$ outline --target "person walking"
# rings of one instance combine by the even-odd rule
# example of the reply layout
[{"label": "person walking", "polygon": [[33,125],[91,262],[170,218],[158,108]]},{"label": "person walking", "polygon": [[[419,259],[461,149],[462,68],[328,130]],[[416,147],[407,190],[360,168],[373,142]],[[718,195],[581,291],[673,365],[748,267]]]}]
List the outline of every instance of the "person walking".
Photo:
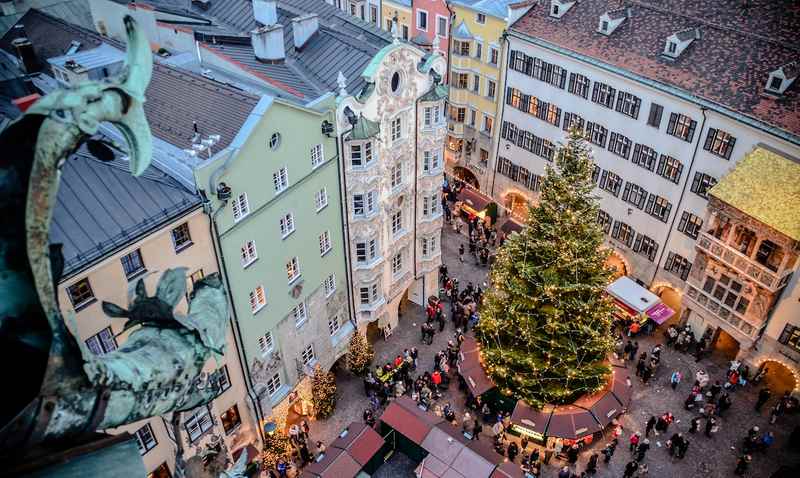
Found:
[{"label": "person walking", "polygon": [[587,463],[586,469],[586,473],[590,475],[594,475],[597,471],[597,464],[599,456],[597,453],[593,453],[590,457]]},{"label": "person walking", "polygon": [[606,446],[601,452],[604,456],[604,464],[608,464],[613,456],[615,451],[617,439],[616,438]]},{"label": "person walking", "polygon": [[639,466],[638,473],[638,477],[645,477],[647,476],[649,472],[648,465],[646,464],[642,464]]},{"label": "person walking", "polygon": [[573,466],[574,466],[578,459],[579,452],[579,448],[577,444],[578,443],[576,443],[569,447],[567,451],[567,455],[568,461],[572,467]]},{"label": "person walking", "polygon": [[670,380],[671,386],[673,390],[676,390],[682,378],[682,376],[681,372],[676,370],[672,374]]},{"label": "person walking", "polygon": [[637,454],[636,461],[640,463],[644,461],[646,454],[650,447],[650,443],[649,439],[645,438],[637,447]]},{"label": "person walking", "polygon": [[634,475],[638,469],[638,461],[634,460],[629,462],[628,463],[625,467],[623,478],[633,478]]},{"label": "person walking", "polygon": [[657,420],[655,416],[651,416],[647,422],[646,424],[645,433],[645,437],[647,438],[652,431],[656,424]]},{"label": "person walking", "polygon": [[465,248],[463,243],[461,244],[460,244],[458,252],[459,256],[459,260],[462,264],[464,262],[463,255],[464,257]]},{"label": "person walking", "polygon": [[512,441],[509,446],[507,450],[507,454],[509,461],[513,463],[515,459],[519,452],[519,448],[516,442]]},{"label": "person walking", "polygon": [[752,459],[751,455],[745,454],[738,458],[734,472],[737,475],[744,475],[747,470]]},{"label": "person walking", "polygon": [[482,426],[481,421],[479,417],[476,417],[474,421],[472,432],[471,440],[479,440],[479,436],[482,431]]},{"label": "person walking", "polygon": [[701,419],[702,418],[698,416],[693,418],[690,423],[690,427],[689,432],[693,434],[697,432],[699,429]]},{"label": "person walking", "polygon": [[633,453],[635,453],[639,443],[641,434],[639,433],[641,432],[635,432],[630,436],[629,443],[629,450]]},{"label": "person walking", "polygon": [[769,388],[763,387],[759,392],[757,400],[755,405],[755,409],[758,413],[763,406],[771,397],[772,393]]},{"label": "person walking", "polygon": [[713,416],[708,418],[705,427],[705,435],[710,438],[712,433],[716,433],[716,420]]}]

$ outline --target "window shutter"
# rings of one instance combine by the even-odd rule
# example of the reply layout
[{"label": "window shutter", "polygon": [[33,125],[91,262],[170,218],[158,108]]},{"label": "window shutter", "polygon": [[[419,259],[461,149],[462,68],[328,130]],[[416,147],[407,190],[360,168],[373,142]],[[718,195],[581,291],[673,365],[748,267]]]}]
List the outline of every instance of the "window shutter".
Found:
[{"label": "window shutter", "polygon": [[634,162],[638,164],[641,153],[642,145],[637,143],[634,147],[633,157],[632,158],[633,162]]},{"label": "window shutter", "polygon": [[564,89],[566,81],[566,70],[564,70],[563,68],[559,71],[561,72],[559,82],[559,88]]},{"label": "window shutter", "polygon": [[713,128],[709,128],[707,136],[704,144],[703,149],[710,152],[713,141],[717,133],[717,130]]},{"label": "window shutter", "polygon": [[697,193],[699,190],[700,184],[702,177],[702,173],[696,171],[691,188],[691,191]]},{"label": "window shutter", "polygon": [[652,263],[655,259],[655,257],[658,250],[658,244],[653,241],[652,240],[651,245],[652,247],[650,248],[648,256],[649,259]]},{"label": "window shutter", "polygon": [[617,238],[619,237],[619,233],[621,221],[615,221],[612,230],[612,237]]},{"label": "window shutter", "polygon": [[622,110],[623,93],[622,95],[621,93],[617,99],[615,110],[618,112],[621,112]]},{"label": "window shutter", "polygon": [[559,124],[561,120],[561,116],[562,112],[561,108],[556,108],[556,116],[555,125]]},{"label": "window shutter", "polygon": [[634,118],[637,119],[639,114],[640,109],[641,101],[638,97],[635,97],[634,100],[633,109],[632,113]]},{"label": "window shutter", "polygon": [[658,173],[656,174],[663,176],[663,175],[665,168],[666,158],[665,160],[665,155],[662,154],[659,159],[656,172]]},{"label": "window shutter", "polygon": [[570,93],[575,93],[575,89],[576,75],[575,73],[570,73],[570,76],[568,89]]},{"label": "window shutter", "polygon": [[571,122],[571,113],[567,113],[564,115],[564,119],[563,123],[562,128],[564,131],[568,131],[570,122]]},{"label": "window shutter", "polygon": [[[517,53],[517,51],[513,49],[510,53],[509,58],[509,62],[508,64],[511,69],[516,69],[515,66],[515,61]],[[457,42],[454,42],[454,46],[456,50],[457,51],[458,51],[458,47]]]},{"label": "window shutter", "polygon": [[603,170],[601,175],[600,182],[600,188],[605,188],[607,181],[608,172],[607,170]]},{"label": "window shutter", "polygon": [[637,206],[640,210],[641,209],[644,207],[647,194],[642,188],[641,193],[642,191],[642,195],[640,196],[639,203]]},{"label": "window shutter", "polygon": [[680,180],[680,178],[682,174],[683,164],[679,162],[678,161],[677,173],[676,177],[677,176],[674,180],[675,183],[677,184]]},{"label": "window shutter", "polygon": [[678,231],[685,232],[687,223],[688,222],[689,214],[687,211],[684,211],[681,216],[678,227]]},{"label": "window shutter", "polygon": [[635,231],[629,226],[628,225],[628,229],[630,233],[627,236],[626,241],[626,245],[629,247],[631,247],[631,245],[634,239]]},{"label": "window shutter", "polygon": [[671,212],[672,206],[671,202],[667,202],[667,205],[664,212],[663,216],[662,221],[666,223],[668,220]]},{"label": "window shutter", "polygon": [[645,210],[646,213],[651,214],[653,210],[654,203],[656,198],[656,195],[651,193],[649,196]]},{"label": "window shutter", "polygon": [[671,113],[667,129],[667,133],[672,135],[675,131],[676,124],[677,118],[677,113]]},{"label": "window shutter", "polygon": [[671,270],[674,260],[674,253],[670,252],[668,255],[666,262],[665,260],[664,269],[667,270]]},{"label": "window shutter", "polygon": [[507,88],[506,99],[506,103],[507,105],[511,105],[512,103],[511,99],[512,97],[512,88],[508,87]]},{"label": "window shutter", "polygon": [[725,152],[725,159],[730,159],[730,157],[734,148],[736,140],[736,138],[730,136],[730,140],[727,148]]},{"label": "window shutter", "polygon": [[695,131],[697,122],[695,120],[691,120],[689,129],[687,135],[687,141],[690,142],[693,140],[693,136]]},{"label": "window shutter", "polygon": [[599,95],[599,83],[595,83],[592,92],[592,101],[596,103]]},{"label": "window shutter", "polygon": [[642,239],[642,235],[641,233],[637,235],[633,248],[634,253],[635,252],[639,252],[641,248]]},{"label": "window shutter", "polygon": [[613,152],[616,152],[616,142],[618,134],[614,132],[612,132],[610,136],[609,146],[609,150]]},{"label": "window shutter", "polygon": [[630,196],[631,186],[632,186],[630,182],[627,182],[625,185],[622,197],[623,200],[626,201],[628,200]]}]

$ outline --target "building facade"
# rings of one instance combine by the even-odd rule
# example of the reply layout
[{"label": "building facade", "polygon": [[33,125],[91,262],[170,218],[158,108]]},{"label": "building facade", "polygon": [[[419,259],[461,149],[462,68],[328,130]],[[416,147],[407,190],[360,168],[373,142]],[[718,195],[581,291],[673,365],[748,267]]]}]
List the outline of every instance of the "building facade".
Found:
[{"label": "building facade", "polygon": [[381,13],[382,15],[382,21],[381,25],[387,32],[391,32],[394,27],[393,22],[396,21],[398,34],[403,40],[410,40],[414,26],[414,21],[412,11],[412,4],[411,0],[383,0]]},{"label": "building facade", "polygon": [[428,51],[436,51],[446,58],[448,50],[448,34],[450,27],[450,10],[445,0],[413,0],[411,3],[413,24],[411,41],[418,46]]},{"label": "building facade", "polygon": [[[708,227],[709,189],[733,171],[742,159],[764,147],[791,158],[800,158],[800,127],[796,120],[797,96],[792,52],[778,45],[792,34],[777,27],[770,42],[755,33],[759,21],[766,21],[773,13],[764,9],[754,9],[752,19],[733,31],[699,20],[703,14],[680,0],[671,1],[668,8],[643,2],[624,10],[609,11],[599,2],[552,2],[547,6],[536,6],[511,27],[505,43],[502,114],[497,126],[490,192],[501,204],[516,204],[519,198],[536,202],[541,177],[552,161],[556,145],[573,125],[584,131],[593,147],[596,183],[601,209],[598,217],[621,272],[670,297],[668,302],[700,337],[709,329],[716,347],[725,322],[693,306],[685,293],[690,273],[700,274],[695,259],[700,237]],[[737,345],[741,357],[762,336],[768,316]],[[732,77],[722,73],[734,61],[744,69]],[[753,45],[742,60],[742,51],[729,45]],[[685,6],[688,17],[669,13]],[[722,80],[732,85],[723,91],[716,87]],[[798,16],[796,8],[786,14]]]},{"label": "building facade", "polygon": [[531,7],[525,3],[509,7],[515,2],[507,1],[494,2],[484,1],[467,1],[452,1],[453,26],[449,43],[450,61],[449,83],[450,89],[448,120],[448,134],[446,144],[446,163],[448,172],[477,188],[486,191],[490,182],[489,165],[494,146],[494,135],[499,109],[503,96],[499,86],[502,51],[501,38],[508,24]]},{"label": "building facade", "polygon": [[[219,248],[231,292],[231,298],[254,391],[258,398],[264,419],[273,416],[281,422],[310,413],[308,379],[317,363],[327,371],[344,352],[353,329],[348,304],[344,230],[338,182],[338,160],[335,134],[323,134],[323,123],[333,125],[333,98],[321,102],[313,109],[264,96],[227,150],[195,170],[198,187],[208,193]],[[272,178],[266,185],[263,178]]]},{"label": "building facade", "polygon": [[[193,284],[206,275],[217,273],[217,263],[211,243],[208,217],[203,213],[200,198],[160,171],[150,171],[141,178],[132,178],[125,163],[109,165],[84,155],[79,155],[66,163],[52,226],[51,242],[63,244],[65,256],[65,274],[58,285],[58,299],[65,317],[74,316],[76,329],[70,327],[76,339],[83,341],[91,352],[100,355],[113,351],[124,344],[127,334],[121,332],[127,319],[107,317],[100,308],[104,301],[127,307],[136,283],[143,280],[150,294],[154,294],[158,279],[167,269],[181,267],[187,269],[187,297],[177,305],[176,312],[185,314]],[[152,477],[161,478],[174,475],[176,463],[177,440],[181,441],[185,460],[213,445],[221,444],[226,455],[258,439],[257,424],[248,403],[244,379],[232,331],[228,329],[225,354],[220,363],[210,360],[203,371],[218,375],[222,388],[220,395],[207,405],[182,414],[179,432],[175,433],[170,417],[156,417],[107,431],[111,433],[127,432],[135,436],[146,468]],[[105,197],[103,209],[96,207],[97,194]]]},{"label": "building facade", "polygon": [[336,115],[343,146],[343,188],[347,214],[350,256],[353,272],[352,292],[354,297],[358,325],[362,330],[368,325],[387,336],[398,325],[400,314],[406,300],[423,306],[428,297],[438,293],[438,268],[441,263],[441,234],[442,220],[441,187],[443,176],[442,148],[445,131],[444,112],[447,88],[440,84],[447,65],[441,56],[430,54],[397,39],[377,54],[362,74],[374,87],[369,94],[356,97],[347,94],[343,83]]},{"label": "building facade", "polygon": [[381,0],[324,0],[329,4],[334,6],[340,10],[344,11],[357,18],[380,27],[382,2]]}]

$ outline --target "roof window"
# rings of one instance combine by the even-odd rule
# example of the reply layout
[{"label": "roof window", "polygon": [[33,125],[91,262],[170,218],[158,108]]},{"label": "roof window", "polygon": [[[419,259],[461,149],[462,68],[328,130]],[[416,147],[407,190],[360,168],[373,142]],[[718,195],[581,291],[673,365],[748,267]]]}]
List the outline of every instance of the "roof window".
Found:
[{"label": "roof window", "polygon": [[701,32],[699,28],[692,28],[678,32],[670,36],[666,39],[663,54],[666,58],[674,59],[678,58],[684,50],[686,50],[692,42],[701,38]]},{"label": "roof window", "polygon": [[782,66],[777,69],[770,72],[765,89],[769,93],[777,95],[781,95],[785,92],[798,76],[800,72],[800,65],[797,61],[793,61]]},{"label": "roof window", "polygon": [[551,0],[550,16],[554,18],[560,18],[576,3],[575,1],[561,0]]},{"label": "roof window", "polygon": [[[631,17],[632,13],[632,8],[626,8],[613,11],[606,12],[600,16],[597,32],[609,36],[627,19]],[[555,2],[558,0],[553,0],[551,1]]]}]

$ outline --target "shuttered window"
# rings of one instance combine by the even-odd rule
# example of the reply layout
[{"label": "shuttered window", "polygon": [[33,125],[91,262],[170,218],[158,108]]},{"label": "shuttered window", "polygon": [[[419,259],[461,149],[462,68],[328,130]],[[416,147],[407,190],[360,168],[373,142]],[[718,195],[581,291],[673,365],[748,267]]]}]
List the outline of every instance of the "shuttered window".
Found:
[{"label": "shuttered window", "polygon": [[616,91],[613,87],[603,83],[595,81],[592,93],[592,101],[602,105],[610,109],[614,107],[614,102]]},{"label": "shuttered window", "polygon": [[634,252],[636,252],[647,258],[652,262],[654,261],[659,247],[657,242],[653,239],[643,234],[639,233],[636,238],[633,248]]},{"label": "shuttered window", "polygon": [[671,113],[667,129],[667,133],[671,135],[687,142],[692,142],[696,127],[697,122],[686,115],[675,113]]},{"label": "shuttered window", "polygon": [[645,208],[645,212],[665,223],[667,222],[671,211],[672,205],[666,198],[654,194],[650,194]]},{"label": "shuttered window", "polygon": [[726,132],[718,129],[710,128],[704,144],[704,149],[714,154],[727,160],[729,160],[732,152],[735,145],[736,139]]},{"label": "shuttered window", "polygon": [[631,162],[650,171],[654,171],[657,161],[658,156],[655,150],[643,144],[635,144],[634,150]]},{"label": "shuttered window", "polygon": [[682,173],[683,166],[680,161],[672,157],[662,154],[660,157],[656,173],[668,180],[676,184],[679,183]]},{"label": "shuttered window", "polygon": [[641,103],[641,99],[632,94],[625,92],[619,92],[615,110],[637,120]]}]

